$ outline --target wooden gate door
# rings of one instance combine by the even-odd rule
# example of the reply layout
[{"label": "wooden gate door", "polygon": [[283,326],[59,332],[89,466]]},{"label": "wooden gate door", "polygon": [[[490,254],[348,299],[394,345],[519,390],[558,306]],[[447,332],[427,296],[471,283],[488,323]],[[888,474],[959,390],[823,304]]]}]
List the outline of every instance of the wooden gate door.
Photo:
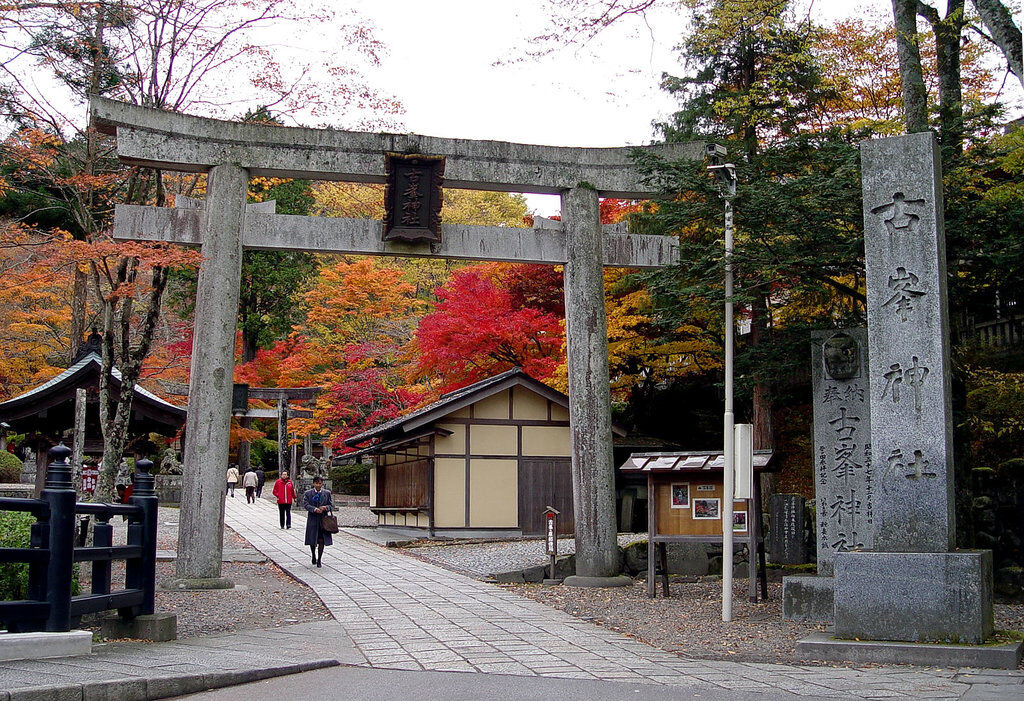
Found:
[{"label": "wooden gate door", "polygon": [[558,530],[560,534],[574,534],[574,524],[572,483],[570,458],[532,458],[519,460],[519,522],[524,535],[543,535],[545,527],[543,513],[548,506],[552,506],[560,512],[558,519]]}]

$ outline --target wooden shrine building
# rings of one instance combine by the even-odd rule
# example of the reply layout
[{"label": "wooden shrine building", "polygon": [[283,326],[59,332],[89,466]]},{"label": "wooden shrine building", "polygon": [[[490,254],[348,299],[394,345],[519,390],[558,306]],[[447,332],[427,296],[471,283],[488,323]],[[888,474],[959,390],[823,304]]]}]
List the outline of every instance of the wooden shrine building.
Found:
[{"label": "wooden shrine building", "polygon": [[[103,440],[100,426],[98,389],[102,365],[98,334],[92,334],[73,364],[61,373],[40,385],[0,404],[0,421],[10,425],[10,431],[27,434],[26,443],[32,447],[36,455],[37,483],[39,487],[46,470],[37,468],[45,465],[47,450],[63,439],[66,433],[74,428],[76,395],[77,389],[87,390],[84,453],[89,456],[100,456],[103,450]],[[129,427],[129,447],[153,433],[168,437],[176,436],[185,423],[187,409],[173,405],[136,384]],[[112,392],[120,392],[121,373],[115,368],[112,374]]]},{"label": "wooden shrine building", "polygon": [[[568,397],[515,368],[442,396],[438,401],[346,440],[352,448],[374,439],[374,445],[341,458],[350,459],[369,453],[375,462],[370,477],[370,508],[377,516],[379,525],[433,535],[540,535],[543,531],[543,512],[548,505],[560,510],[559,532],[574,533]],[[612,426],[616,434],[624,433],[618,426]]]},{"label": "wooden shrine building", "polygon": [[[625,475],[646,475],[648,487],[648,596],[655,597],[657,574],[662,576],[664,595],[669,595],[665,544],[675,542],[722,543],[722,526],[723,472],[724,460],[722,451],[679,451],[675,452],[635,453],[618,469]],[[757,601],[756,580],[759,575],[762,582],[762,596],[766,597],[766,583],[763,536],[760,532],[762,517],[760,474],[776,470],[773,451],[753,451],[753,498],[733,501],[733,530],[735,541],[748,544],[750,581],[749,593],[752,600]]]}]

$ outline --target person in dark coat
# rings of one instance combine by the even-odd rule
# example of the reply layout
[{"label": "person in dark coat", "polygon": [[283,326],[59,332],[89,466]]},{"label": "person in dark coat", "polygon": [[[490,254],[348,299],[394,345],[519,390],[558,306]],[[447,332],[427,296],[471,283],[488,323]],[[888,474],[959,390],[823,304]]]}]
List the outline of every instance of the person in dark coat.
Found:
[{"label": "person in dark coat", "polygon": [[265,473],[261,465],[255,471],[257,479],[257,485],[255,495],[257,498],[261,498],[262,492],[265,482]]},{"label": "person in dark coat", "polygon": [[303,505],[307,512],[307,521],[305,533],[305,544],[311,547],[312,563],[317,567],[321,567],[322,554],[325,546],[332,545],[332,534],[324,531],[321,526],[322,515],[332,509],[331,492],[323,487],[323,479],[319,475],[313,478],[313,487],[305,492],[303,498]]}]

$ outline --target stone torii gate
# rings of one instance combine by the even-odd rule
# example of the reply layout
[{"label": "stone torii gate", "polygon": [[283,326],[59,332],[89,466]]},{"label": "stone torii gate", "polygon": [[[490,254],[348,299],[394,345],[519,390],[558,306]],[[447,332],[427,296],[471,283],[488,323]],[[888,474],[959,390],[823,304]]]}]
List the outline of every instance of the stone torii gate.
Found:
[{"label": "stone torii gate", "polygon": [[[669,264],[679,256],[674,238],[602,231],[598,197],[645,199],[656,191],[640,181],[630,161],[631,148],[566,148],[497,142],[234,123],[139,107],[96,97],[90,103],[92,123],[102,132],[116,134],[118,155],[124,163],[175,171],[209,173],[205,210],[118,205],[115,217],[115,238],[172,242],[200,246],[203,258],[198,281],[176,575],[175,588],[232,586],[220,577],[224,476],[228,444],[236,321],[242,248],[370,255],[423,256],[563,265],[570,406],[572,474],[576,515],[577,573],[567,584],[605,586],[630,583],[618,576],[607,342],[602,266],[649,268]],[[429,241],[384,240],[381,221],[279,215],[245,207],[249,178],[261,176],[374,183],[386,183],[385,157],[408,158],[410,153],[425,161],[443,161],[445,187],[561,195],[561,230],[443,225]],[[643,146],[645,151],[673,160],[703,158],[702,143]]]}]

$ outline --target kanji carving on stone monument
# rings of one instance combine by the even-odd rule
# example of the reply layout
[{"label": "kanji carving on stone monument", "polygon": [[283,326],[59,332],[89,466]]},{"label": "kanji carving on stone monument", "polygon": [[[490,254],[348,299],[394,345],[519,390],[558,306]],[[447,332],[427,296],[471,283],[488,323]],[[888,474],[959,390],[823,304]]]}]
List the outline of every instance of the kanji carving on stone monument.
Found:
[{"label": "kanji carving on stone monument", "polygon": [[840,407],[838,416],[828,422],[833,426],[836,439],[834,446],[834,460],[833,473],[835,477],[846,482],[861,465],[856,462],[855,457],[856,444],[853,438],[860,420],[858,416],[848,415],[846,407]]},{"label": "kanji carving on stone monument", "polygon": [[905,383],[913,389],[914,393],[916,410],[920,411],[922,407],[921,398],[921,389],[930,371],[928,367],[919,364],[918,356],[912,356],[912,365],[904,369],[901,363],[894,363],[890,365],[890,370],[882,375],[886,383],[880,396],[884,399],[887,395],[891,395],[893,403],[900,403],[900,386]]},{"label": "kanji carving on stone monument", "polygon": [[881,306],[886,307],[892,305],[897,310],[902,321],[907,321],[908,315],[914,308],[913,303],[915,298],[926,295],[924,291],[915,289],[919,282],[918,276],[901,266],[896,269],[895,275],[889,276],[888,287],[895,293]]},{"label": "kanji carving on stone monument", "polygon": [[832,550],[841,551],[846,551],[851,549],[864,547],[864,543],[859,538],[857,532],[850,529],[845,529],[836,534],[836,540],[831,543]]},{"label": "kanji carving on stone monument", "polygon": [[930,469],[930,461],[924,458],[923,451],[918,449],[913,451],[912,461],[907,459],[900,448],[894,448],[887,459],[888,464],[885,474],[886,480],[903,478],[915,481],[926,479],[932,479],[937,477],[937,473]]},{"label": "kanji carving on stone monument", "polygon": [[852,528],[855,526],[856,516],[861,514],[862,502],[857,496],[854,490],[850,489],[847,496],[845,494],[836,494],[831,504],[829,504],[830,515],[841,526],[845,524],[847,528]]},{"label": "kanji carving on stone monument", "polygon": [[894,194],[891,202],[874,208],[870,211],[875,215],[882,216],[884,225],[890,236],[901,234],[915,235],[918,231],[918,227],[921,216],[917,213],[925,203],[925,199],[906,199],[903,192],[898,191]]}]

